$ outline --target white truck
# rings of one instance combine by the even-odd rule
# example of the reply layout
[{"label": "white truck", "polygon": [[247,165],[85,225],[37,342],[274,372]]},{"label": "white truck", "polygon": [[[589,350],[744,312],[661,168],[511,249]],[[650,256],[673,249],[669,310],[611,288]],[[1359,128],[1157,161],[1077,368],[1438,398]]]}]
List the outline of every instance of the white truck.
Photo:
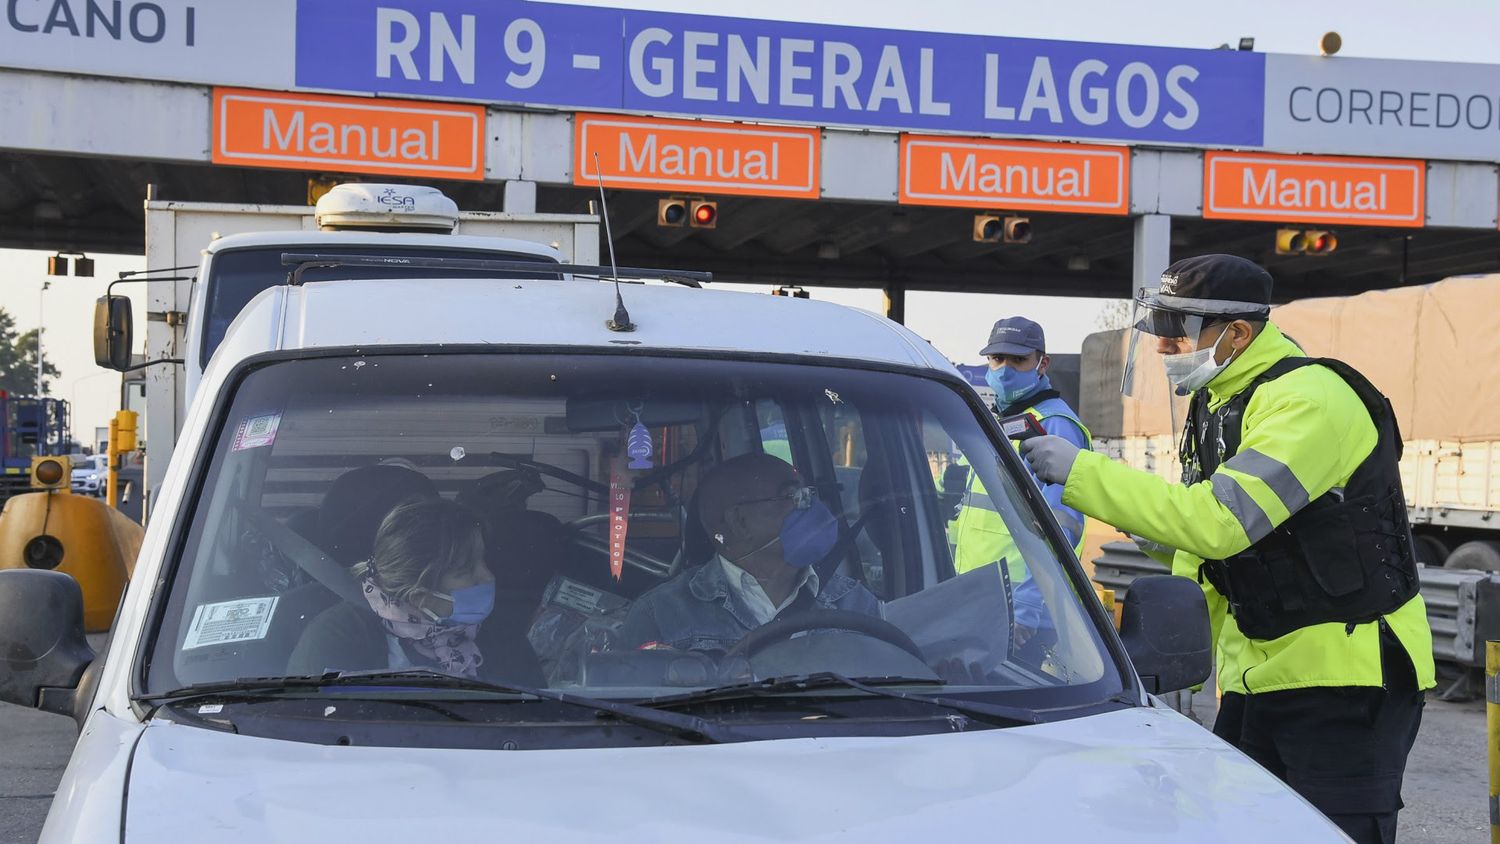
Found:
[{"label": "white truck", "polygon": [[[456,277],[444,266],[419,277],[314,279],[306,258],[296,276],[256,293],[229,324],[198,381],[106,651],[96,657],[82,635],[79,585],[62,573],[33,569],[0,570],[0,700],[75,717],[81,732],[40,841],[214,841],[470,839],[476,835],[533,841],[990,841],[999,829],[1015,840],[1154,842],[1341,841],[1340,831],[1281,781],[1156,698],[1202,681],[1210,669],[1210,632],[1201,590],[1186,578],[1152,577],[1133,584],[1117,634],[1016,452],[957,371],[918,336],[876,315],[821,302],[655,283],[624,285],[538,263],[507,277]],[[1028,637],[1018,634],[1017,589],[1004,562],[956,575],[945,533],[946,511],[925,454],[932,440],[956,442],[1006,525],[1040,601]],[[771,619],[749,604],[758,577]]]},{"label": "white truck", "polygon": [[[462,211],[438,190],[419,186],[357,183],[337,185],[319,199],[316,207],[150,200],[146,202],[146,262],[149,285],[145,347],[146,405],[144,425],[146,505],[161,482],[194,390],[230,322],[258,292],[284,281],[290,268],[281,264],[283,252],[460,258],[532,258],[545,261],[595,265],[599,259],[599,218],[589,215]],[[314,270],[311,279],[351,274],[350,267]],[[415,272],[394,267],[358,271],[388,276]]]}]

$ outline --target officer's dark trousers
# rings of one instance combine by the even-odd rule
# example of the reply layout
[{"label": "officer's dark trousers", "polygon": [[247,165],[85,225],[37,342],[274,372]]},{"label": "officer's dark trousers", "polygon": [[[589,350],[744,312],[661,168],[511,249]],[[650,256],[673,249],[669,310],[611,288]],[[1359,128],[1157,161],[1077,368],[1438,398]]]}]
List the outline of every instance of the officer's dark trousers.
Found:
[{"label": "officer's dark trousers", "polygon": [[1403,805],[1400,794],[1406,760],[1418,731],[1425,696],[1417,690],[1413,667],[1404,650],[1387,631],[1382,638],[1382,658],[1387,688],[1365,687],[1298,689],[1248,695],[1225,693],[1213,731],[1282,779],[1360,844],[1388,844],[1395,841],[1397,812]]}]

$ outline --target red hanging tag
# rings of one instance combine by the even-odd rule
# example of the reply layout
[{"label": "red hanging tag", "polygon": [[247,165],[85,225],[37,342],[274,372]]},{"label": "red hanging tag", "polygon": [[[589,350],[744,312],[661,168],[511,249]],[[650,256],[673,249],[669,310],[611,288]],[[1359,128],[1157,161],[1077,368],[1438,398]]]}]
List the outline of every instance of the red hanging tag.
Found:
[{"label": "red hanging tag", "polygon": [[629,473],[625,470],[620,461],[615,463],[611,471],[609,493],[609,554],[611,574],[617,582],[622,579],[625,547],[628,530],[632,481]]}]

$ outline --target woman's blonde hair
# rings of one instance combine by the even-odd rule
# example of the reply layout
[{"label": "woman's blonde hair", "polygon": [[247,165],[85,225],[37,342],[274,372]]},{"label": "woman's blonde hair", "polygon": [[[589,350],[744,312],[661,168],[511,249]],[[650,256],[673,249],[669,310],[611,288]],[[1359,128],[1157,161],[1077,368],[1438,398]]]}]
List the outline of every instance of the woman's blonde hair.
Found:
[{"label": "woman's blonde hair", "polygon": [[350,570],[355,577],[372,576],[377,586],[395,599],[406,600],[419,594],[436,592],[436,585],[449,573],[470,568],[475,556],[483,552],[483,534],[480,520],[472,511],[448,499],[423,497],[410,499],[393,508],[382,521],[375,537],[371,559],[357,564]]}]

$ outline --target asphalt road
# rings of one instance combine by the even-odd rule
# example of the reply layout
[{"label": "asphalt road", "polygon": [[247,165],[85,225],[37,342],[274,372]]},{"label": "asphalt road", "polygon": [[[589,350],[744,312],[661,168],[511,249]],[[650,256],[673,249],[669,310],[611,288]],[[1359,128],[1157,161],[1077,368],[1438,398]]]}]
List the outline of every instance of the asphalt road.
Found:
[{"label": "asphalt road", "polygon": [[71,719],[0,703],[0,842],[19,844],[36,840],[76,736],[75,726]]},{"label": "asphalt road", "polygon": [[[1483,702],[1452,704],[1429,699],[1417,743],[1409,762],[1404,794],[1406,805],[1400,819],[1400,840],[1417,844],[1469,844],[1483,840],[1488,821],[1485,746],[1485,718]],[[0,704],[0,843],[35,842],[75,739],[74,723],[67,718]],[[1213,698],[1209,696],[1194,703],[1199,717],[1212,719]]]}]

